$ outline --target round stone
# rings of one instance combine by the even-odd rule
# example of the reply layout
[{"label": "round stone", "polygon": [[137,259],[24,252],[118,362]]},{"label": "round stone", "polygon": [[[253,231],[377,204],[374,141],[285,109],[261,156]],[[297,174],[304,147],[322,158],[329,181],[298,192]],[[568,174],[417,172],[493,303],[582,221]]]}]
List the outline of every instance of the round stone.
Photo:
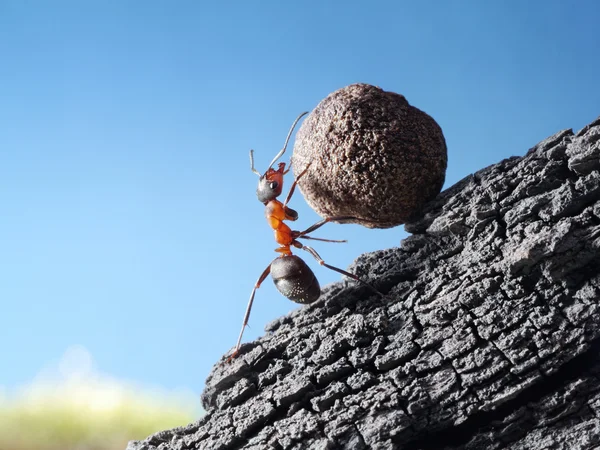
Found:
[{"label": "round stone", "polygon": [[304,121],[296,136],[292,159],[292,166],[296,178],[308,167],[298,184],[308,204],[322,217],[349,216],[353,218],[337,222],[357,223],[370,228],[388,228],[402,224],[418,213],[424,204],[435,197],[443,186],[447,164],[447,148],[441,128],[429,115],[410,105],[404,96],[366,84],[353,84],[334,92],[320,102]]}]

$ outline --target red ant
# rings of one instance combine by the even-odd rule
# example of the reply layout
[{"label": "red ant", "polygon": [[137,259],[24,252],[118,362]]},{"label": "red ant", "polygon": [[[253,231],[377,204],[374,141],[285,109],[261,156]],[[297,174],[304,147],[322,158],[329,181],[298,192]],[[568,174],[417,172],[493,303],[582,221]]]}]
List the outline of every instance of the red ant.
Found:
[{"label": "red ant", "polygon": [[273,160],[266,172],[262,175],[254,168],[253,150],[250,150],[251,170],[260,177],[256,193],[258,200],[266,206],[265,215],[269,224],[274,231],[275,240],[281,246],[274,250],[281,254],[271,262],[259,277],[252,291],[247,307],[239,337],[234,351],[229,359],[235,357],[239,352],[243,333],[248,322],[256,291],[270,273],[279,292],[287,298],[297,303],[306,304],[312,303],[318,299],[321,293],[319,283],[313,272],[305,262],[298,256],[292,254],[291,247],[304,250],[311,254],[321,265],[365,284],[379,295],[380,293],[355,275],[326,263],[314,249],[299,242],[298,239],[309,239],[330,242],[343,243],[347,240],[331,240],[312,237],[308,235],[330,221],[352,219],[348,216],[337,216],[324,219],[316,223],[303,231],[295,231],[285,224],[284,220],[296,221],[298,217],[298,213],[287,206],[299,181],[309,168],[310,164],[304,169],[294,181],[284,202],[280,202],[277,198],[282,193],[283,183],[283,177],[290,171],[291,167],[285,168],[286,163],[279,163],[277,171],[271,167],[285,152],[291,135],[297,123],[308,112],[304,112],[297,117],[289,131],[283,147]]}]

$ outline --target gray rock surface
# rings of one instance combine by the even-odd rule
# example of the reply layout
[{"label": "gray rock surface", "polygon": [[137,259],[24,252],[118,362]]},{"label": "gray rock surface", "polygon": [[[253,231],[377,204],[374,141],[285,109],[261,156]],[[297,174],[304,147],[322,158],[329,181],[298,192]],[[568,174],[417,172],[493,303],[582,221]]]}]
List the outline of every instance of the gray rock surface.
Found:
[{"label": "gray rock surface", "polygon": [[353,218],[342,222],[356,223],[372,228],[390,228],[406,222],[420,211],[421,207],[439,193],[444,183],[447,164],[447,150],[444,136],[440,127],[434,119],[409,103],[404,96],[366,84],[353,84],[333,92],[317,105],[303,122],[296,136],[291,164],[296,178],[306,170],[298,185],[309,205],[322,217],[349,216]]},{"label": "gray rock surface", "polygon": [[173,449],[516,449],[586,449],[600,447],[600,118],[576,134],[566,129],[536,145],[522,158],[513,157],[475,173],[445,191],[426,206],[422,216],[405,226],[412,234],[397,248],[361,255],[351,268],[387,295],[379,299],[365,287],[343,282],[327,286],[320,300],[270,324],[266,336],[242,347],[241,356],[229,364],[220,361],[210,374],[201,401],[208,412],[200,421],[181,428],[165,431],[129,445],[128,450]]}]

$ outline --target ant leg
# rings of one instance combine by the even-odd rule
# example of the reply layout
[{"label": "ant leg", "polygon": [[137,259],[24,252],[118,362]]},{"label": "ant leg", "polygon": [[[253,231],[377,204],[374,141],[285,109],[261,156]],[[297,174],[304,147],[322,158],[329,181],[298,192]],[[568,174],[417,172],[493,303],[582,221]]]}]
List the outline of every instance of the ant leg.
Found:
[{"label": "ant leg", "polygon": [[371,289],[375,293],[382,297],[383,297],[383,294],[377,290],[368,283],[364,281],[357,276],[351,273],[331,265],[327,264],[313,248],[300,244],[299,244],[301,249],[305,250],[313,256],[317,261],[321,265],[331,270],[335,271],[339,273],[347,276],[365,285]]},{"label": "ant leg", "polygon": [[300,238],[304,239],[322,241],[322,242],[341,243],[347,243],[347,240],[335,240],[320,238],[304,235],[305,236],[300,236]]},{"label": "ant leg", "polygon": [[305,230],[300,232],[296,231],[292,233],[293,238],[305,237],[305,235],[310,233],[314,231],[329,222],[338,220],[342,220],[355,219],[354,217],[350,216],[334,216],[322,220],[316,223]]},{"label": "ant leg", "polygon": [[[290,190],[283,204],[284,208],[285,208],[287,204],[290,200],[294,192],[296,186],[298,182],[305,174],[309,168],[311,164],[310,162],[306,167],[298,176],[291,185]],[[284,174],[287,173],[286,171]],[[291,167],[291,162],[290,165]],[[289,172],[289,167],[288,170]]]},{"label": "ant leg", "polygon": [[236,346],[233,353],[229,358],[228,361],[232,360],[239,352],[239,351],[244,330],[248,323],[249,318],[255,295],[256,291],[269,274],[271,269],[271,264],[263,271],[263,272],[255,284],[250,297],[247,307],[242,326]]}]

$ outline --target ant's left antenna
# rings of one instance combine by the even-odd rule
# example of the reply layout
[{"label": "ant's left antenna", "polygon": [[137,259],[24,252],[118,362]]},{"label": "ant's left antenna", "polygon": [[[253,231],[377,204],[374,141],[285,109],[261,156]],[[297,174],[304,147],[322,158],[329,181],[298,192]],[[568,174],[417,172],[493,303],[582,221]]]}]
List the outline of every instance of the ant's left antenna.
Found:
[{"label": "ant's left antenna", "polygon": [[280,151],[275,157],[269,166],[269,170],[277,160],[285,153],[289,140],[294,129],[298,122],[304,115],[308,114],[308,112],[302,112],[296,119],[292,125],[289,131],[285,142],[283,147]]},{"label": "ant's left antenna", "polygon": [[[271,169],[273,165],[285,152],[290,139],[292,133],[299,120],[305,115],[309,112],[303,112],[296,118],[289,131],[283,147],[275,157],[270,164],[267,170]],[[253,150],[250,150],[250,156],[251,168],[252,172],[261,177],[262,177],[261,173],[256,170],[254,166]]]},{"label": "ant's left antenna", "polygon": [[260,177],[263,176],[255,169],[254,165],[253,150],[250,150],[250,155],[251,169],[253,173],[254,173]]}]

